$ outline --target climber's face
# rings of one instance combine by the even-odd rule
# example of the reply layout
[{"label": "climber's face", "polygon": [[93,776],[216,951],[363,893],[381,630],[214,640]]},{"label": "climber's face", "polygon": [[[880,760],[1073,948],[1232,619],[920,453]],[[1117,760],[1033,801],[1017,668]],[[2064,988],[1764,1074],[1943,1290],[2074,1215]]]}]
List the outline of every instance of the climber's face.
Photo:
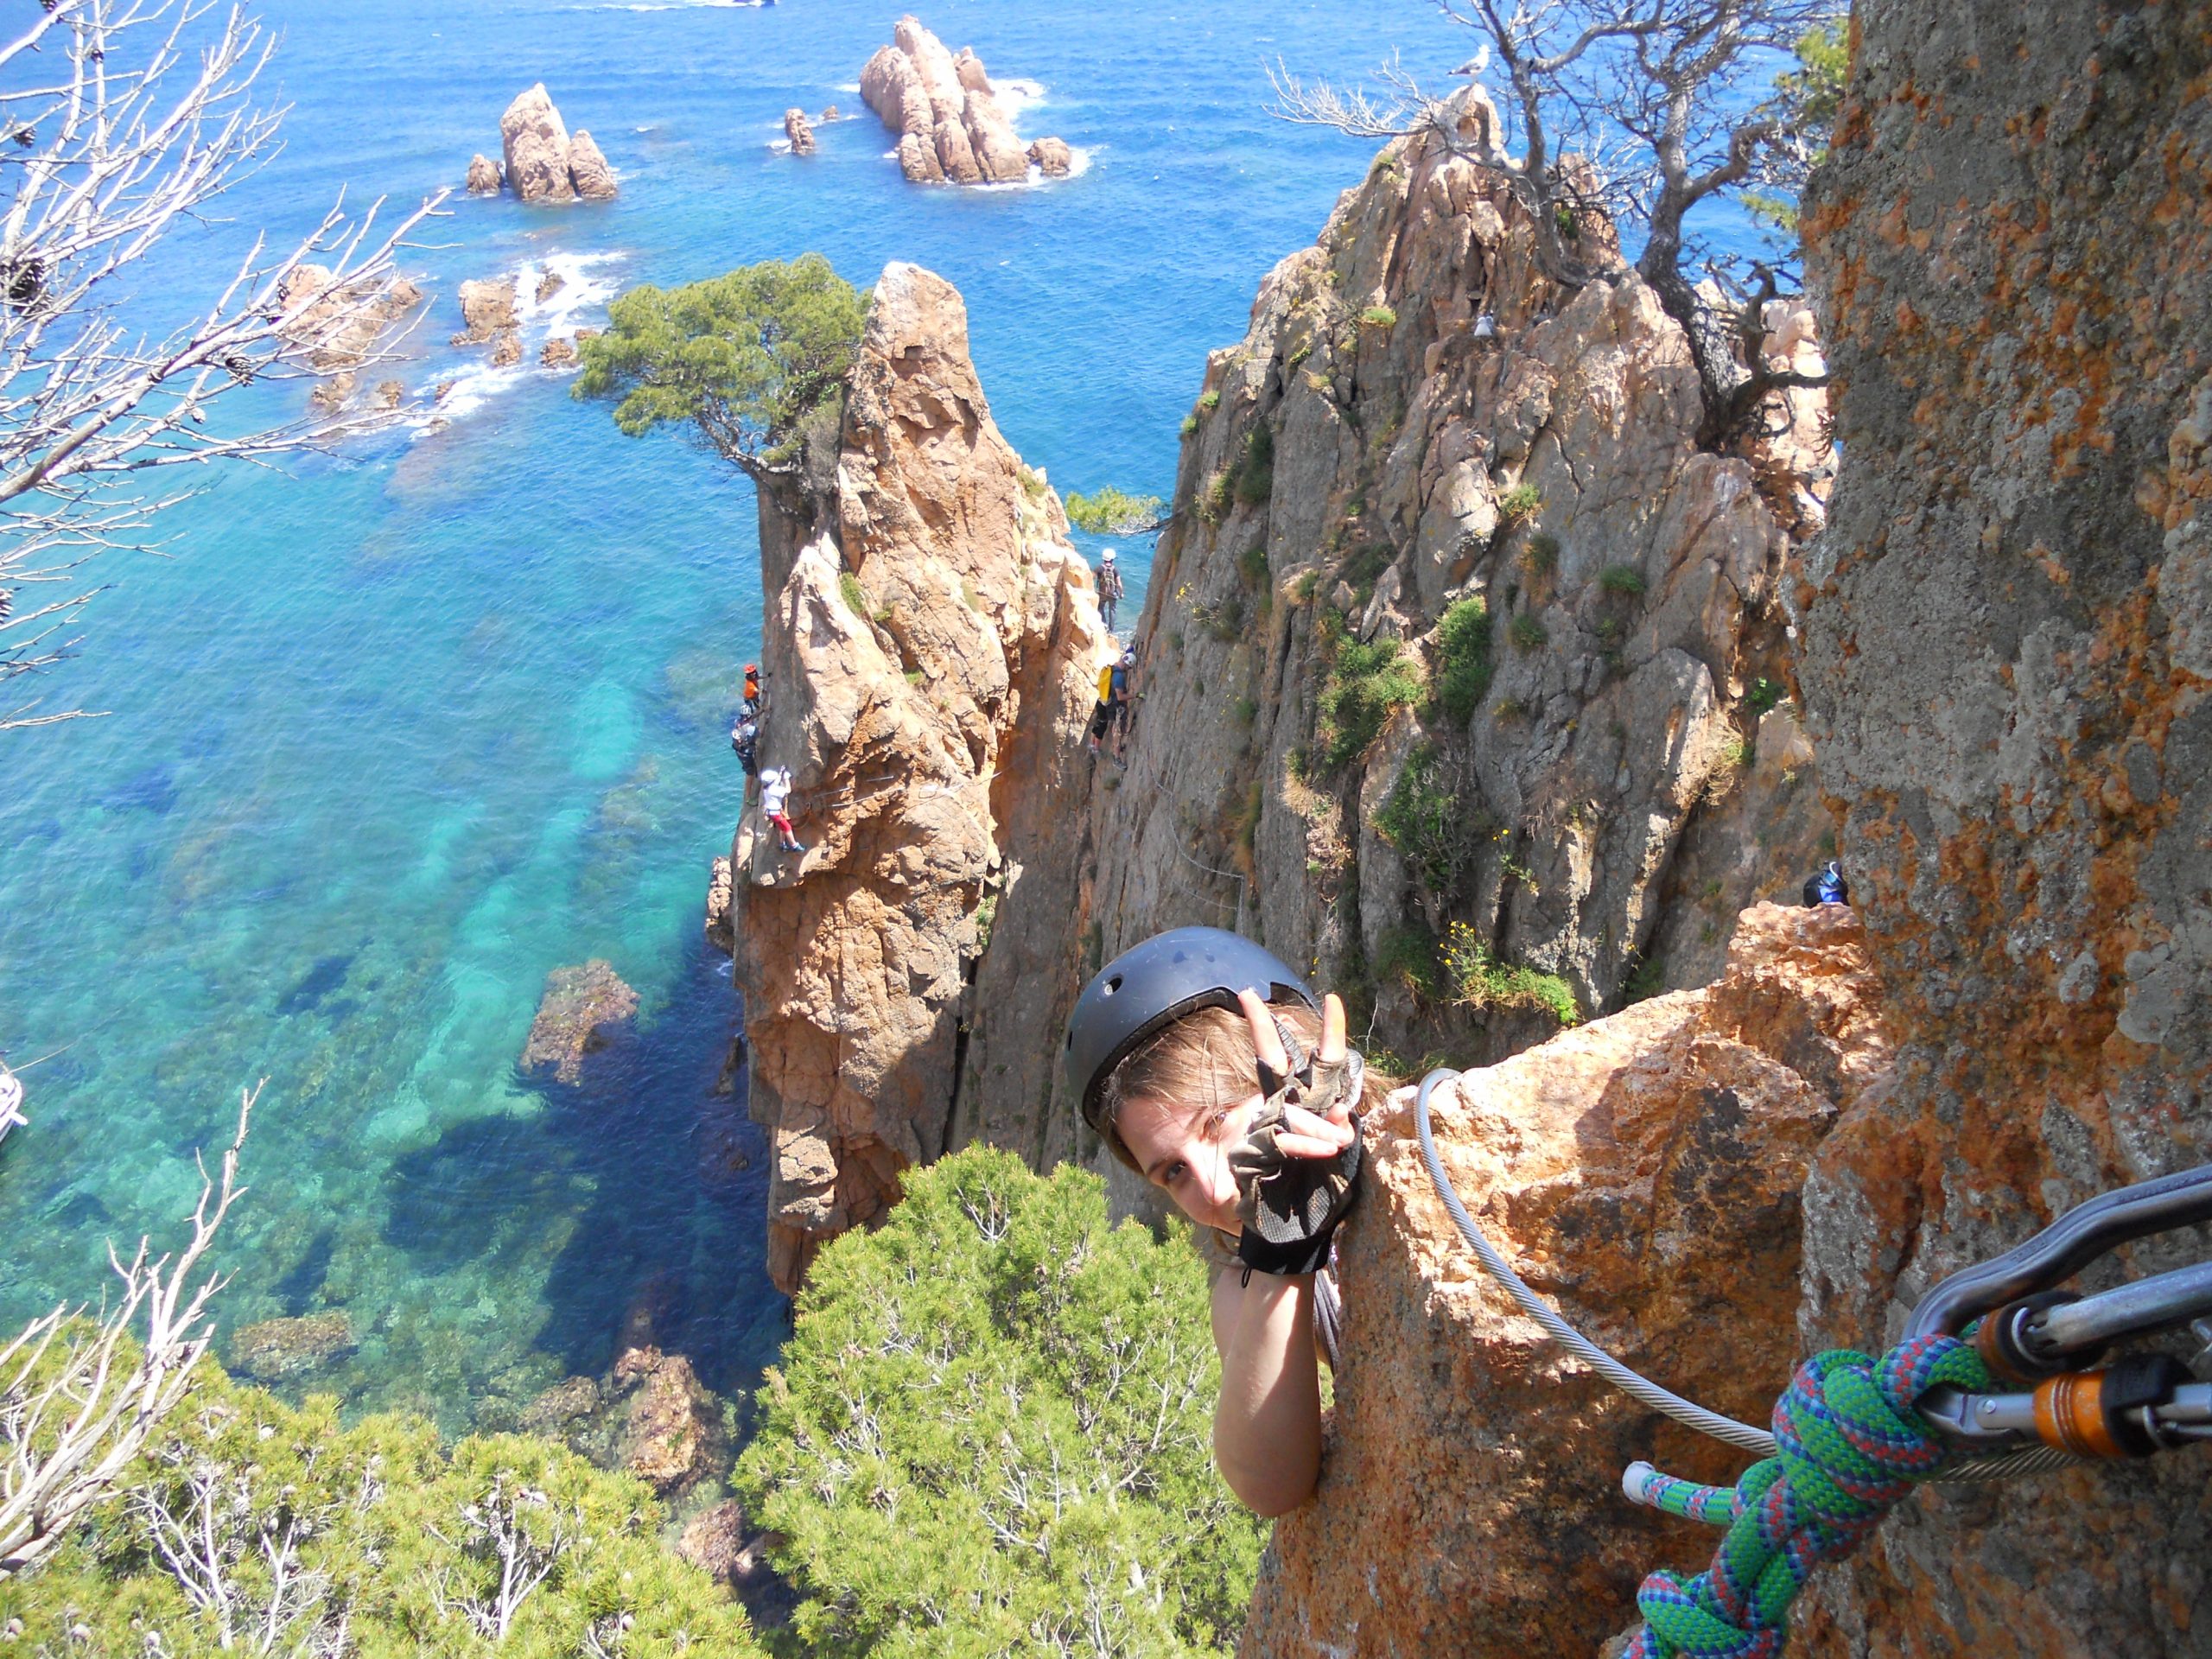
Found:
[{"label": "climber's face", "polygon": [[1253,1116],[1261,1107],[1263,1096],[1256,1092],[1233,1106],[1193,1111],[1187,1103],[1150,1097],[1134,1098],[1121,1109],[1116,1125],[1122,1141],[1148,1179],[1165,1192],[1193,1222],[1234,1235],[1242,1230],[1236,1211],[1237,1192],[1229,1163],[1229,1152],[1243,1141]]}]

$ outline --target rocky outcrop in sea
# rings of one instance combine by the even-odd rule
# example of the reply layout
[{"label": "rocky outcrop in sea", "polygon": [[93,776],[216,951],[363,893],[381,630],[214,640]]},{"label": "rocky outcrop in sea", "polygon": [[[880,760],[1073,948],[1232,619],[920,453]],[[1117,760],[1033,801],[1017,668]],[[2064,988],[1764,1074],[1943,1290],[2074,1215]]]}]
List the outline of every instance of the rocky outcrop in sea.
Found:
[{"label": "rocky outcrop in sea", "polygon": [[310,346],[308,365],[324,376],[311,395],[311,403],[320,413],[334,413],[346,407],[360,386],[359,370],[378,353],[379,342],[420,304],[424,295],[417,284],[404,276],[392,276],[378,281],[338,283],[328,267],[304,263],[288,273],[279,300],[287,315],[286,332],[294,341]]},{"label": "rocky outcrop in sea", "polygon": [[863,68],[860,79],[861,97],[898,137],[897,156],[906,178],[916,182],[970,184],[1021,181],[1033,160],[1049,175],[1068,171],[1068,148],[1054,138],[1028,147],[1019,138],[981,61],[969,47],[955,55],[914,17],[907,15],[896,22],[893,44],[880,48]]},{"label": "rocky outcrop in sea", "polygon": [[495,193],[502,182],[524,202],[561,203],[576,200],[609,200],[618,194],[618,184],[607,160],[588,131],[579,130],[571,135],[542,82],[517,96],[502,115],[500,124],[504,168],[495,167],[488,156],[479,155],[470,165],[467,186],[472,194]]},{"label": "rocky outcrop in sea", "polygon": [[894,263],[877,282],[830,466],[792,500],[760,492],[769,701],[760,744],[760,765],[794,772],[793,814],[808,852],[785,855],[751,810],[734,843],[731,919],[751,1063],[750,1109],[769,1131],[775,1163],[769,1202],[770,1272],[780,1287],[795,1288],[820,1245],[894,1203],[899,1173],[974,1137],[1071,1154],[1074,1139],[1049,1116],[1032,1065],[969,1064],[979,1020],[1026,1018],[1033,1038],[1076,962],[1080,943],[1068,923],[1078,883],[1088,770],[1080,740],[1105,645],[1086,565],[1071,546],[1058,499],[995,428],[969,353],[965,309],[956,289],[928,270]]},{"label": "rocky outcrop in sea", "polygon": [[796,156],[808,156],[816,153],[817,144],[812,127],[803,110],[795,107],[786,110],[784,118],[784,129],[791,153]]}]

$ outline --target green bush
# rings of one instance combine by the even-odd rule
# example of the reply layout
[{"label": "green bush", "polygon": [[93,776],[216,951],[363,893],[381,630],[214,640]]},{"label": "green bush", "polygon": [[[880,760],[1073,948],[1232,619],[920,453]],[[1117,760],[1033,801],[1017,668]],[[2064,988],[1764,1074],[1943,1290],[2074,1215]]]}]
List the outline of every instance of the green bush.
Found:
[{"label": "green bush", "polygon": [[1320,723],[1317,734],[1323,746],[1325,767],[1337,771],[1361,755],[1377,735],[1393,709],[1412,704],[1421,697],[1424,687],[1416,667],[1402,658],[1398,641],[1379,639],[1368,645],[1345,640],[1337,645],[1320,699]]},{"label": "green bush", "polygon": [[1384,806],[1373,819],[1377,831],[1412,867],[1428,892],[1447,901],[1456,896],[1463,880],[1497,829],[1485,812],[1465,799],[1450,766],[1433,746],[1421,745],[1411,753]]},{"label": "green bush", "polygon": [[1240,575],[1247,585],[1256,589],[1263,589],[1267,587],[1269,568],[1268,550],[1264,541],[1258,541],[1247,547],[1238,556],[1237,564]]},{"label": "green bush", "polygon": [[1198,400],[1198,406],[1201,410],[1210,413],[1218,408],[1221,395],[1218,390],[1211,390],[1203,393]]},{"label": "green bush", "polygon": [[1599,586],[1604,592],[1616,596],[1631,598],[1641,596],[1646,590],[1645,577],[1637,567],[1626,564],[1613,564],[1604,569],[1599,576]]},{"label": "green bush", "polygon": [[1437,705],[1450,721],[1465,728],[1481,705],[1493,672],[1491,624],[1486,602],[1478,596],[1459,601],[1448,607],[1439,623],[1435,636],[1437,666],[1435,693]]},{"label": "green bush", "polygon": [[1525,550],[1524,563],[1532,575],[1548,575],[1556,570],[1560,550],[1560,544],[1557,537],[1548,532],[1539,531],[1529,536]]},{"label": "green bush", "polygon": [[1548,643],[1548,633],[1542,621],[1533,612],[1523,612],[1512,619],[1508,627],[1508,637],[1516,649],[1525,652],[1535,650]]},{"label": "green bush", "polygon": [[1378,941],[1373,970],[1376,982],[1397,982],[1424,1001],[1436,1001],[1444,988],[1440,976],[1437,940],[1426,929],[1414,925],[1388,929]]},{"label": "green bush", "polygon": [[761,1425],[734,1478],[748,1514],[782,1537],[774,1559],[804,1597],[793,1629],[808,1654],[872,1656],[1088,1651],[1170,1656],[1215,1653],[1233,1646],[1255,1580],[1265,1525],[1234,1503],[1211,1466],[1210,1416],[1219,1383],[1204,1265],[1180,1236],[1162,1243],[1134,1222],[1109,1229],[1102,1180],[1069,1166],[1040,1179],[1008,1154],[978,1146],[906,1176],[906,1197],[878,1231],[848,1233],[821,1253],[798,1303],[796,1332],[759,1394]]},{"label": "green bush", "polygon": [[1159,496],[1130,494],[1109,485],[1089,496],[1077,493],[1068,494],[1064,504],[1069,521],[1077,527],[1095,534],[1115,536],[1134,534],[1155,527],[1163,502]]},{"label": "green bush", "polygon": [[1274,438],[1271,428],[1263,423],[1255,426],[1248,435],[1243,457],[1235,471],[1233,480],[1235,498],[1244,505],[1255,505],[1266,503],[1271,495],[1273,481]]},{"label": "green bush", "polygon": [[1510,523],[1528,518],[1541,508],[1543,499],[1540,490],[1535,484],[1524,482],[1515,486],[1506,491],[1499,499],[1500,511],[1504,520]]},{"label": "green bush", "polygon": [[1526,1008],[1548,1012],[1562,1027],[1577,1024],[1582,1016],[1571,987],[1560,976],[1500,961],[1471,926],[1460,921],[1451,924],[1441,953],[1444,969],[1454,1001],[1479,1009]]},{"label": "green bush", "polygon": [[1656,957],[1641,959],[1624,982],[1624,1004],[1633,1004],[1661,994],[1664,988],[1665,967],[1663,961]]},{"label": "green bush", "polygon": [[1231,481],[1227,469],[1217,469],[1206,480],[1201,490],[1198,515],[1208,526],[1218,526],[1228,517],[1232,498]]},{"label": "green bush", "polygon": [[1378,304],[1368,307],[1361,312],[1358,320],[1362,325],[1387,331],[1395,328],[1397,319],[1395,310],[1389,306]]},{"label": "green bush", "polygon": [[[688,1652],[748,1659],[760,1654],[744,1613],[721,1586],[667,1551],[657,1535],[663,1515],[650,1489],[632,1478],[601,1471],[555,1441],[516,1436],[470,1437],[445,1452],[431,1423],[386,1414],[341,1425],[335,1400],[315,1396],[296,1409],[260,1390],[233,1384],[204,1360],[202,1381],[121,1482],[122,1492],[39,1567],[0,1582],[0,1622],[27,1656],[198,1659],[229,1652],[542,1659],[604,1650],[638,1659]],[[481,1634],[497,1603],[501,1531],[519,1541],[517,1557],[545,1575],[516,1605],[503,1637]],[[270,1627],[270,1609],[280,1570],[291,1580]],[[161,1538],[186,1546],[165,1555]]]},{"label": "green bush", "polygon": [[1787,695],[1787,688],[1781,681],[1764,677],[1754,679],[1749,691],[1747,700],[1750,711],[1755,719],[1778,705]]}]

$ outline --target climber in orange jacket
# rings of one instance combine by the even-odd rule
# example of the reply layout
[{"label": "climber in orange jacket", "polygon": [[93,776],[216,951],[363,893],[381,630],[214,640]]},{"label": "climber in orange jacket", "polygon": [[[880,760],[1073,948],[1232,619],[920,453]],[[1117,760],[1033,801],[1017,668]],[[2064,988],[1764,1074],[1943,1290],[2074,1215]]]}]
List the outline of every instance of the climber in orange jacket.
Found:
[{"label": "climber in orange jacket", "polygon": [[1300,978],[1258,944],[1219,929],[1188,927],[1161,934],[1122,953],[1092,978],[1071,1015],[1065,1051],[1067,1081],[1085,1119],[1121,1162],[1163,1191],[1225,1255],[1211,1292],[1211,1325],[1222,1360],[1223,1384],[1213,1425],[1216,1465],[1237,1498],[1262,1516],[1282,1515],[1310,1497],[1319,1475],[1321,1431],[1316,1338],[1332,1350],[1338,1305],[1330,1263],[1334,1230],[1358,1195],[1361,1116],[1379,1108],[1388,1086],[1346,1048],[1344,1007],[1333,994],[1319,1001]]}]

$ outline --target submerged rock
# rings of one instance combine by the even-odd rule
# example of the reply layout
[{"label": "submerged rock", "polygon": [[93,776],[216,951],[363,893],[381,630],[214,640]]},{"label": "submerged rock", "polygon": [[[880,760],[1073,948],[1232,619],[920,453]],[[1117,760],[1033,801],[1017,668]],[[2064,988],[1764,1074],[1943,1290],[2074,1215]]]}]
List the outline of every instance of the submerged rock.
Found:
[{"label": "submerged rock", "polygon": [[[912,181],[971,184],[1024,180],[1033,155],[1015,134],[980,60],[967,48],[956,58],[915,18],[908,15],[896,23],[893,44],[880,48],[863,68],[859,82],[862,99],[899,138],[898,155],[903,173]],[[1039,141],[1065,154],[1066,147],[1055,139]]]},{"label": "submerged rock", "polygon": [[555,337],[546,340],[542,346],[539,359],[541,365],[549,368],[565,368],[575,366],[580,359],[575,340],[568,337]]},{"label": "submerged rock", "polygon": [[227,1365],[233,1373],[263,1383],[284,1382],[320,1369],[353,1351],[355,1347],[346,1314],[340,1310],[297,1317],[269,1319],[244,1326],[233,1333],[229,1343]]},{"label": "submerged rock", "polygon": [[566,278],[557,270],[548,268],[541,276],[535,291],[535,302],[542,307],[560,293],[566,285]]},{"label": "submerged rock", "polygon": [[423,291],[405,276],[390,276],[379,281],[338,283],[328,267],[302,264],[288,273],[280,296],[287,338],[308,348],[308,366],[326,377],[310,392],[310,404],[319,414],[334,414],[349,403],[360,385],[359,368],[378,355],[378,341],[422,302]]},{"label": "submerged rock", "polygon": [[664,1497],[675,1497],[726,1469],[728,1452],[719,1401],[699,1383],[688,1357],[649,1347],[628,1349],[619,1357],[613,1375],[614,1395],[623,1412],[617,1465],[650,1484]]},{"label": "submerged rock", "polygon": [[[1460,1199],[1509,1262],[1588,1337],[1675,1391],[1739,1420],[1763,1424],[1796,1355],[1801,1183],[1837,1117],[1888,1080],[1891,1061],[1859,921],[1847,908],[1758,906],[1743,914],[1722,978],[1709,988],[1650,999],[1440,1089],[1431,1103],[1438,1148]],[[1732,1479],[1745,1458],[1637,1407],[1567,1356],[1483,1272],[1436,1195],[1414,1137],[1409,1095],[1402,1090],[1387,1118],[1370,1127],[1368,1188],[1339,1240],[1345,1324],[1320,1488],[1315,1500],[1279,1522],[1243,1637],[1243,1655],[1589,1653],[1635,1618],[1633,1594],[1643,1573],[1663,1563],[1702,1561],[1714,1535],[1627,1504],[1616,1482],[1637,1458],[1694,1479]]]},{"label": "submerged rock", "polygon": [[793,156],[814,155],[817,147],[813,131],[803,110],[794,107],[786,111],[784,118],[784,128]]},{"label": "submerged rock", "polygon": [[603,1050],[624,1034],[638,1007],[638,997],[602,958],[551,971],[518,1065],[526,1076],[548,1077],[562,1084],[574,1084],[581,1079],[587,1056]]}]

